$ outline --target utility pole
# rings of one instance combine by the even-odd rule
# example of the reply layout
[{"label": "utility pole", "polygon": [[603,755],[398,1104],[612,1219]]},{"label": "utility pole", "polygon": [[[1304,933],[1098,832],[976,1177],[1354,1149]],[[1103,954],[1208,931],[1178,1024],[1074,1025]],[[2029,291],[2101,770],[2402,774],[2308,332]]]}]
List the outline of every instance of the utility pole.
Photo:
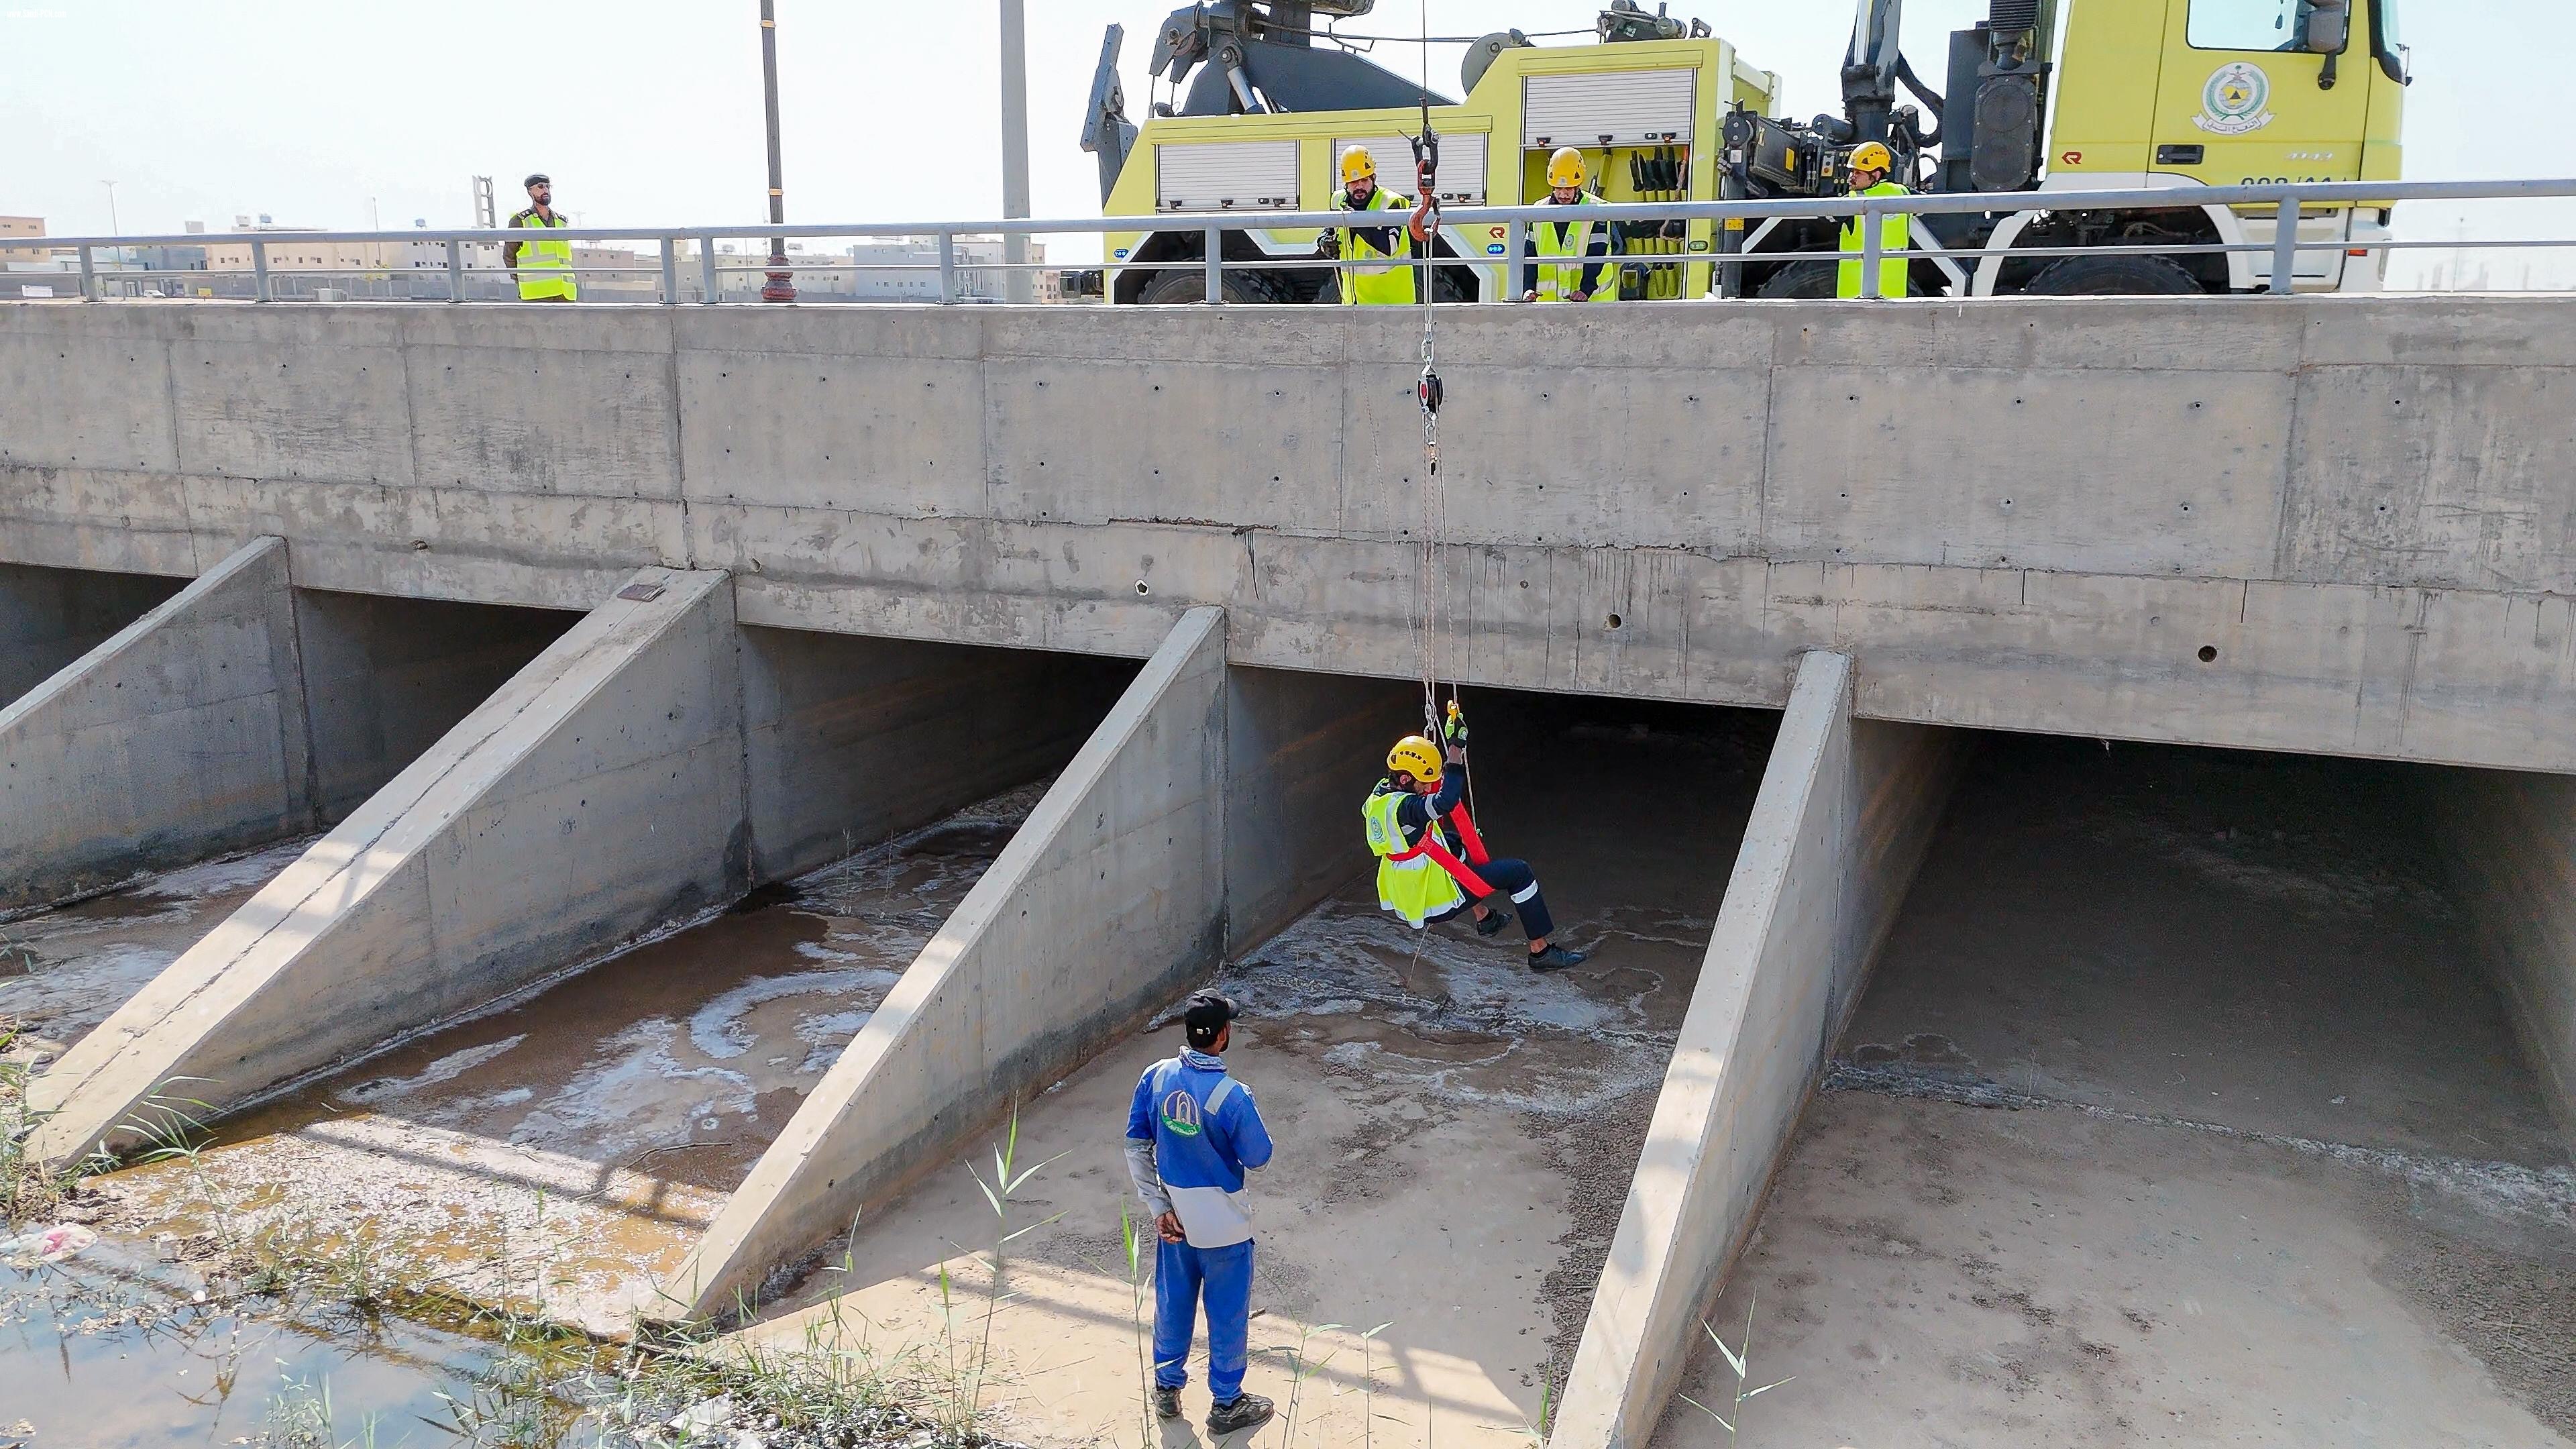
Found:
[{"label": "utility pole", "polygon": [[[784,225],[783,189],[776,54],[774,0],[761,0],[761,32],[764,72],[767,136],[769,219],[773,225]],[[760,296],[764,302],[792,302],[796,297],[783,236],[773,236],[768,271]]]},{"label": "utility pole", "polygon": [[[118,221],[114,191],[117,183],[112,180],[102,180],[101,184],[106,188],[111,217],[111,226],[110,231],[112,235],[121,235],[121,226]],[[110,248],[109,255],[111,265],[121,270],[123,263],[122,248]]]},{"label": "utility pole", "polygon": [[[1027,219],[1031,214],[1027,106],[1025,0],[1000,0],[1000,66],[1004,201],[1005,219]],[[1022,269],[1029,259],[1029,239],[1025,233],[1010,233],[1005,236],[1006,299],[1015,305],[1033,302],[1035,276]]]},{"label": "utility pole", "polygon": [[492,176],[477,175],[472,177],[473,210],[476,229],[489,230],[498,229],[497,211]]}]

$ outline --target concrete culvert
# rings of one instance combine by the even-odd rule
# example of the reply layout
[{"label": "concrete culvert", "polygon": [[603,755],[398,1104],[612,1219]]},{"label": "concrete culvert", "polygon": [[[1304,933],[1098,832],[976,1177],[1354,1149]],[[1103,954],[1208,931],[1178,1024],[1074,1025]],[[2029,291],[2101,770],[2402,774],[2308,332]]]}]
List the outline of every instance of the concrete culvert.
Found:
[{"label": "concrete culvert", "polygon": [[[1358,1443],[1371,1408],[1375,1443],[1420,1444],[1456,1425],[1536,1422],[1571,1360],[1699,969],[1778,718],[1763,711],[1468,691],[1475,818],[1493,851],[1532,861],[1563,941],[1594,953],[1582,967],[1532,973],[1517,926],[1487,941],[1461,922],[1415,932],[1379,908],[1359,810],[1398,735],[1420,727],[1420,692],[1402,684],[1234,669],[1228,855],[1234,914],[1251,925],[1212,982],[1244,1007],[1228,1060],[1280,1144],[1272,1165],[1251,1178],[1258,1235],[1251,1391],[1285,1394],[1277,1356],[1317,1324],[1345,1324],[1307,1342],[1309,1360],[1336,1353],[1302,1412],[1322,1441]],[[1031,1434],[1076,1438],[1133,1425],[1137,1395],[1119,1212],[1136,1212],[1120,1151],[1129,1100],[1143,1067],[1178,1050],[1180,992],[1148,1025],[1020,1105],[1016,1140],[1023,1165],[1053,1158],[1003,1229],[956,1156],[988,1157],[982,1135],[927,1163],[841,1241],[809,1243],[811,1273],[765,1310],[749,1340],[786,1349],[866,1320],[877,1343],[939,1332],[938,1266],[976,1315],[988,1276],[968,1258],[1002,1232],[1062,1214],[1011,1245],[1011,1297],[993,1329],[1008,1372],[1047,1387],[1019,1405]],[[1374,1403],[1357,1388],[1371,1361]],[[1388,1323],[1363,1350],[1358,1333]]]},{"label": "concrete culvert", "polygon": [[[2525,928],[2531,869],[2561,781],[2320,758],[1993,736],[1970,768],[1744,1252],[1709,1317],[1737,1345],[1750,1313],[1754,1379],[1796,1381],[1745,1406],[1747,1436],[1778,1443],[1980,1442],[2006,1422],[2023,1442],[2123,1443],[2170,1433],[2193,1439],[2568,1444],[2576,1433],[2576,1192],[2562,1092],[2537,1045],[2567,1036],[2529,1008],[2567,987],[2496,944]],[[1654,1443],[1673,1449],[1730,1442],[1705,1415],[1676,1399]],[[1736,1376],[1703,1345],[1680,1391],[1723,1407]]]}]

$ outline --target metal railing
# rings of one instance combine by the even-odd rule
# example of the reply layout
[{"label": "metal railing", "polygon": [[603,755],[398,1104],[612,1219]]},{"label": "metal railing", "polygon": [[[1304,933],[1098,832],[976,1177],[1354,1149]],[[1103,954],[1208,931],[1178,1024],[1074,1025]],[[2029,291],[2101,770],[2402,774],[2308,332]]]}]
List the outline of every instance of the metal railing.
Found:
[{"label": "metal railing", "polygon": [[[654,297],[665,306],[682,303],[682,259],[692,248],[698,304],[724,303],[726,276],[760,277],[772,272],[936,273],[939,304],[981,299],[959,285],[966,274],[1062,271],[1062,263],[987,261],[961,257],[961,241],[1056,235],[1198,234],[1199,257],[1176,261],[1108,261],[1108,270],[1203,272],[1205,302],[1222,303],[1226,271],[1348,270],[1387,263],[1303,256],[1226,259],[1225,234],[1329,229],[1351,224],[1352,212],[1240,211],[1053,219],[693,227],[557,228],[543,233],[547,242],[652,244],[651,265],[574,267],[572,276],[652,277]],[[1880,297],[1880,263],[1891,258],[1876,220],[1895,215],[2174,211],[2222,207],[2274,225],[2269,241],[2157,241],[2115,246],[1909,247],[1906,259],[2038,259],[2077,255],[2188,255],[2269,253],[2268,291],[2293,292],[2301,253],[2352,250],[2349,238],[2303,239],[2295,219],[2323,208],[2328,216],[2412,202],[2520,200],[2576,197],[2576,178],[2461,182],[2351,182],[1736,201],[1618,203],[1583,209],[1583,219],[1620,225],[1862,219],[1861,295]],[[0,238],[0,263],[24,250],[76,254],[81,299],[102,300],[113,285],[140,278],[230,279],[260,302],[281,300],[280,277],[443,278],[435,296],[391,300],[468,301],[480,280],[486,292],[515,287],[509,269],[469,264],[467,247],[529,241],[521,229],[411,230]],[[1443,209],[1443,225],[1503,227],[1501,253],[1410,258],[1427,285],[1432,270],[1503,268],[1506,279],[1523,264],[1528,226],[1567,219],[1564,207],[1482,206]],[[935,262],[878,262],[806,252],[789,253],[782,265],[763,250],[719,251],[725,243],[826,239],[920,239],[935,249]],[[318,244],[439,247],[439,266],[275,266],[273,249]],[[1733,254],[1712,247],[1704,251],[1612,255],[1605,263],[1706,267],[1840,256],[1835,252]],[[249,253],[247,270],[124,266],[134,251],[150,247]],[[2400,240],[2392,237],[2369,241],[2368,251],[2576,247],[2569,238]],[[0,275],[22,281],[49,273],[11,270]]]}]

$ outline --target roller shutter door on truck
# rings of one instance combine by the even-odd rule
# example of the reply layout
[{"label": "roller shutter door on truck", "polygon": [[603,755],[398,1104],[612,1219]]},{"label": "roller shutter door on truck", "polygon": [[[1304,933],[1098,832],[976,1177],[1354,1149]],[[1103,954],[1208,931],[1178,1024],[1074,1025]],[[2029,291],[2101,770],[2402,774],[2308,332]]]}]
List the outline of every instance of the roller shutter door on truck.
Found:
[{"label": "roller shutter door on truck", "polygon": [[1524,145],[1532,148],[1617,146],[1669,141],[1688,143],[1693,135],[1696,69],[1672,69],[1526,77],[1524,99]]},{"label": "roller shutter door on truck", "polygon": [[1298,144],[1297,140],[1159,144],[1157,148],[1157,209],[1166,212],[1197,212],[1227,210],[1295,210],[1298,192]]},{"label": "roller shutter door on truck", "polygon": [[[1480,205],[1486,201],[1488,137],[1481,133],[1441,134],[1441,160],[1439,180],[1439,200],[1446,203]],[[1335,160],[1352,144],[1366,145],[1380,170],[1381,182],[1403,195],[1412,193],[1414,174],[1411,141],[1403,135],[1341,137],[1332,143]]]}]

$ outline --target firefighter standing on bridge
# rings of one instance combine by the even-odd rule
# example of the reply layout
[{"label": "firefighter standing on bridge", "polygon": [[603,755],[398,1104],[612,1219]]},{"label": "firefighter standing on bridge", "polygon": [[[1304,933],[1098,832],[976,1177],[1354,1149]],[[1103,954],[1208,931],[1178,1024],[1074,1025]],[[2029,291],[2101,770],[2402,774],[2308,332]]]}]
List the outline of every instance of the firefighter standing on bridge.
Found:
[{"label": "firefighter standing on bridge", "polygon": [[[1907,187],[1888,178],[1894,163],[1889,147],[1877,141],[1867,141],[1854,148],[1849,159],[1849,194],[1870,197],[1911,195]],[[1881,256],[1878,296],[1900,298],[1908,295],[1908,263],[1904,253],[1910,234],[1910,217],[1897,211],[1880,218]],[[1837,297],[1851,299],[1862,297],[1866,239],[1861,215],[1848,217],[1841,231]]]},{"label": "firefighter standing on bridge", "polygon": [[1351,145],[1340,157],[1341,205],[1352,211],[1412,212],[1406,220],[1378,226],[1343,226],[1326,230],[1317,238],[1320,255],[1347,263],[1335,273],[1341,302],[1349,305],[1411,305],[1419,299],[1413,260],[1417,246],[1430,253],[1423,211],[1414,201],[1378,186],[1374,158],[1364,145]]},{"label": "firefighter standing on bridge", "polygon": [[[1611,227],[1577,215],[1560,222],[1540,222],[1529,228],[1530,245],[1538,259],[1522,266],[1522,300],[1526,302],[1611,302],[1619,299],[1619,269],[1616,263],[1593,263],[1589,258],[1609,256]],[[1574,208],[1604,206],[1603,198],[1585,188],[1585,169],[1581,153],[1570,146],[1555,150],[1546,171],[1551,195],[1543,204]]]},{"label": "firefighter standing on bridge", "polygon": [[[521,301],[577,301],[577,285],[573,271],[573,255],[570,241],[548,238],[504,243],[503,265],[515,273]],[[510,228],[560,229],[571,224],[552,209],[550,177],[537,172],[524,179],[531,206],[511,216],[507,223]]]}]

